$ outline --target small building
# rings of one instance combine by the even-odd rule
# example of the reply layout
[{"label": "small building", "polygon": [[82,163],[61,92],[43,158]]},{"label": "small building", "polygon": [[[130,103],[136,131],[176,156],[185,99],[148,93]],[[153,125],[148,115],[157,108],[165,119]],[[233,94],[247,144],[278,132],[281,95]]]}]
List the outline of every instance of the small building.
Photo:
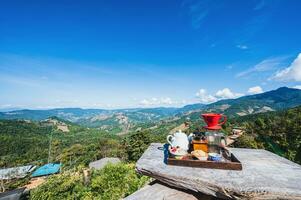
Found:
[{"label": "small building", "polygon": [[24,166],[16,167],[12,168],[0,169],[0,180],[5,180],[16,179],[23,178],[33,171],[36,167],[37,166],[30,165],[26,165],[28,166]]},{"label": "small building", "polygon": [[232,129],[232,134],[235,135],[242,135],[244,131],[242,131],[244,130],[240,128],[236,128],[236,127]]},{"label": "small building", "polygon": [[60,172],[61,164],[59,163],[50,163],[46,164],[42,166],[35,170],[31,176],[32,177],[49,176],[47,175],[55,174]]}]

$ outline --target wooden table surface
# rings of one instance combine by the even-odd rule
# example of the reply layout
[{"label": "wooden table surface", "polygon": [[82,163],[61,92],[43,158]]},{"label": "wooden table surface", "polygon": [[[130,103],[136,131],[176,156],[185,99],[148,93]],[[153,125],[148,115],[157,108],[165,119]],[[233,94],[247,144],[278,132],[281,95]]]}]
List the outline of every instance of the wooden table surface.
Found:
[{"label": "wooden table surface", "polygon": [[163,144],[157,143],[152,143],[139,160],[136,165],[137,172],[154,178],[171,186],[187,189],[221,198],[228,199],[301,199],[301,166],[277,155],[265,150],[246,149],[238,148],[230,148],[230,150],[241,162],[243,167],[242,171],[225,170],[213,169],[173,166],[165,164],[166,155],[164,155]]}]

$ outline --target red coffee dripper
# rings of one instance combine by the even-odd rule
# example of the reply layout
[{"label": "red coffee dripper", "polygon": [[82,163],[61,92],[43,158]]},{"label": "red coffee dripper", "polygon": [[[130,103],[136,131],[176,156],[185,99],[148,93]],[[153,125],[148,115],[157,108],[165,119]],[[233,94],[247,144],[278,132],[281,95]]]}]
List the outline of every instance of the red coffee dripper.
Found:
[{"label": "red coffee dripper", "polygon": [[[208,125],[203,128],[205,128],[209,130],[219,130],[221,129],[221,125],[225,123],[227,121],[227,117],[225,115],[214,113],[206,113],[201,115],[206,123]],[[219,122],[222,117],[223,117],[223,121],[221,122]]]}]

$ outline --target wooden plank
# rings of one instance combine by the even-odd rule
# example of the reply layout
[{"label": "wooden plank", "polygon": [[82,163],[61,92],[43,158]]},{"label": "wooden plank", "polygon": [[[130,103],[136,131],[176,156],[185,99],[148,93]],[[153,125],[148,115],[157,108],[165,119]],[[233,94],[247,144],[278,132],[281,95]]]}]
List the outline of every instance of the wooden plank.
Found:
[{"label": "wooden plank", "polygon": [[151,183],[150,185],[147,185],[142,188],[124,199],[125,200],[177,200],[200,200],[198,199],[207,200],[215,200],[216,198],[206,195],[188,190],[178,189],[167,185],[156,181],[155,183]]}]

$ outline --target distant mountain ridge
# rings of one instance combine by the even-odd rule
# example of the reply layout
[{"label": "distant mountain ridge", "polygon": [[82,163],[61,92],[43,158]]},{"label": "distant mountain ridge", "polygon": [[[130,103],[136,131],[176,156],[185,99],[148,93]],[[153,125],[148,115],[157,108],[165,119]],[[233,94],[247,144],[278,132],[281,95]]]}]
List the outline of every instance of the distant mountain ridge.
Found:
[{"label": "distant mountain ridge", "polygon": [[43,120],[48,118],[54,116],[74,122],[78,120],[78,119],[94,117],[100,115],[110,115],[118,113],[126,113],[130,114],[135,113],[146,113],[152,114],[158,116],[168,116],[173,114],[179,109],[175,108],[169,108],[161,107],[159,108],[148,108],[126,109],[107,110],[103,109],[93,109],[71,108],[61,108],[45,110],[33,110],[27,109],[11,111],[4,112],[0,112],[0,118],[5,119],[20,119],[39,120]]},{"label": "distant mountain ridge", "polygon": [[295,107],[301,105],[301,90],[292,88],[285,87],[281,87],[281,88],[263,93],[254,95],[245,96],[235,99],[231,99],[223,100],[210,104],[205,107],[206,110],[217,112],[222,112],[230,116],[242,116],[250,114],[262,113],[263,112],[280,110]]},{"label": "distant mountain ridge", "polygon": [[223,113],[231,117],[240,116],[278,110],[295,107],[296,106],[301,105],[301,90],[284,87],[263,93],[254,95],[246,96],[235,99],[228,99],[205,105],[203,104],[193,104],[178,108],[165,108],[167,107],[149,108],[121,109],[112,110],[98,109],[64,108],[45,110],[27,110],[29,109],[5,112],[0,112],[0,119],[12,119],[43,120],[55,116],[59,118],[90,127],[96,127],[104,129],[109,129],[118,126],[120,130],[126,130],[135,124],[159,121],[163,119],[177,117],[196,112],[216,112]]}]

